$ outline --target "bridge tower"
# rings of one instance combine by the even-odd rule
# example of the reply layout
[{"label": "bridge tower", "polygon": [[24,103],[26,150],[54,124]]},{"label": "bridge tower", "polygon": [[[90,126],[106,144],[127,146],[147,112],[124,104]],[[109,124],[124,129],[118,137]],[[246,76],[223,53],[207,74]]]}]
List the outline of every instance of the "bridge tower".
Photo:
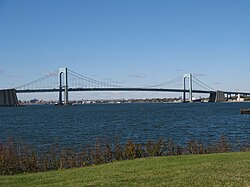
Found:
[{"label": "bridge tower", "polygon": [[68,105],[68,75],[67,68],[60,68],[59,71],[58,75],[59,77],[59,105],[63,105],[62,94],[63,90],[64,92],[64,105]]},{"label": "bridge tower", "polygon": [[183,95],[183,102],[186,102],[186,90],[187,92],[186,87],[186,80],[188,77],[189,81],[189,101],[192,102],[192,74],[190,73],[188,74],[184,74],[183,78],[184,82],[183,81],[184,85],[183,83],[184,88]]}]

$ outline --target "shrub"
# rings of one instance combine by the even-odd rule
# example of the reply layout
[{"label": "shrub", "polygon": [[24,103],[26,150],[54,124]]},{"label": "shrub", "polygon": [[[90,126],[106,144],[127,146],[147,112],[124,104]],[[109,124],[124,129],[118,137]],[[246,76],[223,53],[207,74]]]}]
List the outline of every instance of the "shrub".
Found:
[{"label": "shrub", "polygon": [[[9,138],[5,143],[0,144],[0,175],[11,175],[21,173],[44,171],[60,169],[65,169],[77,167],[83,167],[95,164],[109,163],[118,160],[124,160],[156,156],[169,156],[185,154],[221,153],[234,151],[233,146],[229,143],[224,135],[221,135],[218,141],[211,144],[206,144],[192,140],[188,141],[185,148],[175,144],[171,138],[165,142],[161,139],[155,142],[150,140],[145,143],[135,143],[131,140],[128,140],[123,146],[117,138],[114,144],[106,142],[102,142],[98,139],[93,147],[88,145],[85,149],[78,150],[67,148],[63,148],[59,149],[59,146],[55,144],[44,150],[39,152],[28,146],[25,142],[15,143]],[[238,142],[237,147],[237,151],[240,147],[240,151],[249,151],[250,147],[249,143],[241,146]]]}]

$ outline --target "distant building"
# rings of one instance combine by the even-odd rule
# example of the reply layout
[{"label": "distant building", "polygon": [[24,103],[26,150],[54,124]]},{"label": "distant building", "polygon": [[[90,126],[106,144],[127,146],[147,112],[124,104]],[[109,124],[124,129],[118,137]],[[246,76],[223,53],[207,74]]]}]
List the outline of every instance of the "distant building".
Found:
[{"label": "distant building", "polygon": [[39,100],[37,99],[34,99],[30,100],[30,103],[38,103]]}]

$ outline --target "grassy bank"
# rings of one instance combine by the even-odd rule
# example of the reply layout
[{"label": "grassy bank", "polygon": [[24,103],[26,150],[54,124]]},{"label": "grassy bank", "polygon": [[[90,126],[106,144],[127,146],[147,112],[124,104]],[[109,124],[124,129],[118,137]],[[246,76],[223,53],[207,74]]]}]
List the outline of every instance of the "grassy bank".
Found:
[{"label": "grassy bank", "polygon": [[167,157],[156,157],[117,162],[82,168],[45,172],[28,174],[23,174],[11,176],[0,176],[0,186],[250,186],[250,152],[243,152],[241,153],[227,153],[217,154],[195,155],[191,155]]}]

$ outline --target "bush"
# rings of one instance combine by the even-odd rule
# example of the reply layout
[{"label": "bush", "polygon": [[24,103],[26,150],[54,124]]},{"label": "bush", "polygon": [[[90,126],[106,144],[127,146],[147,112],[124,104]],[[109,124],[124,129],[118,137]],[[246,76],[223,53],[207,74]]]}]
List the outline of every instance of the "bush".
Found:
[{"label": "bush", "polygon": [[[169,156],[185,154],[198,154],[221,153],[235,151],[232,145],[229,144],[225,136],[223,134],[216,143],[206,144],[192,140],[188,141],[185,148],[175,144],[171,138],[165,142],[161,139],[157,141],[150,140],[145,143],[135,143],[131,140],[128,140],[123,146],[117,139],[114,144],[106,142],[102,142],[98,139],[93,147],[89,146],[78,152],[73,149],[59,149],[57,144],[52,145],[46,150],[40,151],[38,152],[23,142],[19,143],[15,143],[10,139],[0,145],[0,175],[11,175],[21,173],[44,171],[60,169],[65,169],[79,167],[83,167],[96,164],[108,163],[119,160],[125,160],[157,156]],[[250,144],[245,144],[243,145],[237,144],[237,148],[241,151],[250,151]]]}]

